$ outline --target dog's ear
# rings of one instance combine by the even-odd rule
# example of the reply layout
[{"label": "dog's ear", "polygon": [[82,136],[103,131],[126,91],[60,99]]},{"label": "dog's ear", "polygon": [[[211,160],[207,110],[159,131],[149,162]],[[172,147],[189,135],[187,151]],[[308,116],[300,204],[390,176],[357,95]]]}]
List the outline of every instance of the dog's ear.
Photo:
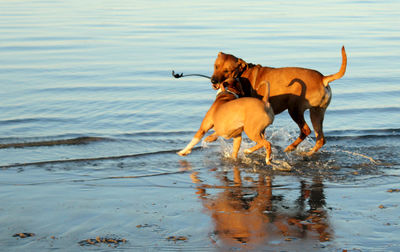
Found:
[{"label": "dog's ear", "polygon": [[240,77],[243,72],[247,69],[248,65],[245,61],[240,58],[239,57],[237,61],[237,65],[236,69],[238,70],[235,77]]},{"label": "dog's ear", "polygon": [[248,66],[246,62],[240,58],[238,58],[238,65],[239,69],[243,72],[247,67]]}]

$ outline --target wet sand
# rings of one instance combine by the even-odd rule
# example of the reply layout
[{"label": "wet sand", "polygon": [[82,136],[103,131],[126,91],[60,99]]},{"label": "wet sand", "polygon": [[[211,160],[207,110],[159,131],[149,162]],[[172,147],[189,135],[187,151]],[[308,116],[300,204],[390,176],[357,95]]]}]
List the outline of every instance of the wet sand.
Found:
[{"label": "wet sand", "polygon": [[[283,251],[303,250],[394,251],[400,248],[398,241],[400,216],[399,212],[400,196],[398,178],[398,166],[378,160],[374,163],[366,158],[340,151],[324,151],[309,159],[297,154],[283,156],[274,150],[275,163],[285,163],[293,169],[289,172],[279,171],[279,164],[273,169],[262,164],[264,156],[260,153],[234,161],[228,157],[230,143],[221,142],[196,150],[187,158],[182,158],[171,152],[104,160],[92,160],[9,167],[3,168],[1,194],[3,199],[0,220],[4,227],[1,233],[1,244],[12,250],[46,250],[51,249],[74,250],[99,250],[116,248],[128,251],[134,249],[161,250],[208,251],[244,250]],[[155,165],[164,172],[151,172]],[[18,233],[34,233],[23,238]]]}]

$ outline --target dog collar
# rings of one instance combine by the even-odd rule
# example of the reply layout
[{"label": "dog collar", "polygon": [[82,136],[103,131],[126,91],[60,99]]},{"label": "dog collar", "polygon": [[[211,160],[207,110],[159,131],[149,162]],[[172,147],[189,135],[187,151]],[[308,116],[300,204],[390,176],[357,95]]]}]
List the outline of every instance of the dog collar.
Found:
[{"label": "dog collar", "polygon": [[[227,90],[223,91],[231,94],[234,95],[237,100],[239,97],[237,94],[231,91]],[[217,96],[222,93],[224,92],[220,89],[218,89]]]}]

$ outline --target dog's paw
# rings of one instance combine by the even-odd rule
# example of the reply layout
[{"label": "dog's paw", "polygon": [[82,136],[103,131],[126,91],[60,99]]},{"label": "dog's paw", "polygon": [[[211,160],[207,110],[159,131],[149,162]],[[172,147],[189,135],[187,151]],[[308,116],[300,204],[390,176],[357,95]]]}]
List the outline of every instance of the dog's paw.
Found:
[{"label": "dog's paw", "polygon": [[273,170],[275,171],[279,171],[288,172],[292,171],[293,168],[292,167],[288,162],[279,160],[274,160],[271,164]]},{"label": "dog's paw", "polygon": [[290,152],[295,150],[297,148],[291,145],[290,144],[287,148],[286,146],[286,150],[285,148],[284,152]]},{"label": "dog's paw", "polygon": [[308,157],[314,156],[312,155],[316,153],[315,152],[312,148],[310,151],[305,153],[304,155]]},{"label": "dog's paw", "polygon": [[243,154],[249,154],[253,152],[249,149],[245,149],[243,152],[245,153]]},{"label": "dog's paw", "polygon": [[186,156],[192,152],[190,150],[186,151],[184,150],[182,150],[176,153],[181,156]]},{"label": "dog's paw", "polygon": [[297,154],[303,157],[303,159],[307,161],[311,159],[310,158],[315,154],[315,151],[313,149],[309,149],[311,150],[307,152],[305,151],[299,151]]}]

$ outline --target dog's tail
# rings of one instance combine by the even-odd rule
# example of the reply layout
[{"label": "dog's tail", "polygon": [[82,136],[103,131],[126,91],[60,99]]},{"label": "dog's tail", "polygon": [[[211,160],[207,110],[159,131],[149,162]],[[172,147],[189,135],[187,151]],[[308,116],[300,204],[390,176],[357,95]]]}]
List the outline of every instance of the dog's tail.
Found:
[{"label": "dog's tail", "polygon": [[335,80],[339,79],[344,75],[346,71],[347,61],[347,57],[344,46],[342,48],[342,64],[340,69],[339,72],[336,73],[328,76],[324,76],[323,79],[323,83],[326,88],[329,84],[329,83]]}]

